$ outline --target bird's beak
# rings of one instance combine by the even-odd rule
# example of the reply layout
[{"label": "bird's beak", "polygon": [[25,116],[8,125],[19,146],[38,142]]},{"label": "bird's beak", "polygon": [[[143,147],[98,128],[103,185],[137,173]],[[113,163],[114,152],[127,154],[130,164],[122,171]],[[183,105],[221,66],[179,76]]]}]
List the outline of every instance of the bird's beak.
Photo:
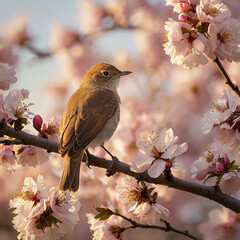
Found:
[{"label": "bird's beak", "polygon": [[119,76],[122,76],[127,75],[133,72],[130,71],[123,71],[119,73]]},{"label": "bird's beak", "polygon": [[116,79],[122,76],[127,75],[133,72],[130,71],[123,71],[115,75],[112,79]]}]

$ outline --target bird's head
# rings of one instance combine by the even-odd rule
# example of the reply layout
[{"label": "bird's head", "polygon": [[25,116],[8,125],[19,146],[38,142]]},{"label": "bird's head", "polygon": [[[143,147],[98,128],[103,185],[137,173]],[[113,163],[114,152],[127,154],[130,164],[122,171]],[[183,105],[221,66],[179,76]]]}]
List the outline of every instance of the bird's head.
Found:
[{"label": "bird's head", "polygon": [[131,73],[130,71],[121,71],[112,65],[105,63],[98,63],[94,65],[87,71],[87,72],[84,77],[84,82],[91,82],[95,84],[100,85],[106,86],[112,88],[117,88],[119,80],[121,76],[127,75]]}]

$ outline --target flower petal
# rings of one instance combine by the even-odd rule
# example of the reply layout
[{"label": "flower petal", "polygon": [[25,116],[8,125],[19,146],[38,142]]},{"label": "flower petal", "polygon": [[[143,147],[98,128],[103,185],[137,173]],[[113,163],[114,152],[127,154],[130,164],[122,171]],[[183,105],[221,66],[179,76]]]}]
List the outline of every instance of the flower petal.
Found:
[{"label": "flower petal", "polygon": [[148,173],[150,177],[155,178],[156,178],[164,171],[165,167],[165,161],[161,160],[156,160],[148,170]]}]

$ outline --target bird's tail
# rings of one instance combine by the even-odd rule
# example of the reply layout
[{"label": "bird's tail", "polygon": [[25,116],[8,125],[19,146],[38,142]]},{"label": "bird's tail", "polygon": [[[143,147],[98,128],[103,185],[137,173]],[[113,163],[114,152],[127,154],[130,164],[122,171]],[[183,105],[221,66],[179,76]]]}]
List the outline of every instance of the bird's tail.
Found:
[{"label": "bird's tail", "polygon": [[83,152],[82,152],[75,157],[70,157],[67,155],[66,154],[64,166],[61,178],[59,185],[60,190],[65,191],[69,189],[70,191],[75,192],[79,189],[79,180],[80,166],[84,152],[83,150]]}]

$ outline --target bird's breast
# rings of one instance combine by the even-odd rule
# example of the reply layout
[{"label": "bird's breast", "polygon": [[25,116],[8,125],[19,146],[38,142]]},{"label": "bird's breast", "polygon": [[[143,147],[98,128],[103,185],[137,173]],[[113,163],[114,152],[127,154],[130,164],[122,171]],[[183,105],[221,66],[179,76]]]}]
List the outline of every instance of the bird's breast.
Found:
[{"label": "bird's breast", "polygon": [[120,119],[120,108],[119,106],[114,116],[111,118],[109,120],[106,124],[104,128],[103,128],[89,145],[88,147],[94,147],[102,145],[111,138],[116,129]]}]

